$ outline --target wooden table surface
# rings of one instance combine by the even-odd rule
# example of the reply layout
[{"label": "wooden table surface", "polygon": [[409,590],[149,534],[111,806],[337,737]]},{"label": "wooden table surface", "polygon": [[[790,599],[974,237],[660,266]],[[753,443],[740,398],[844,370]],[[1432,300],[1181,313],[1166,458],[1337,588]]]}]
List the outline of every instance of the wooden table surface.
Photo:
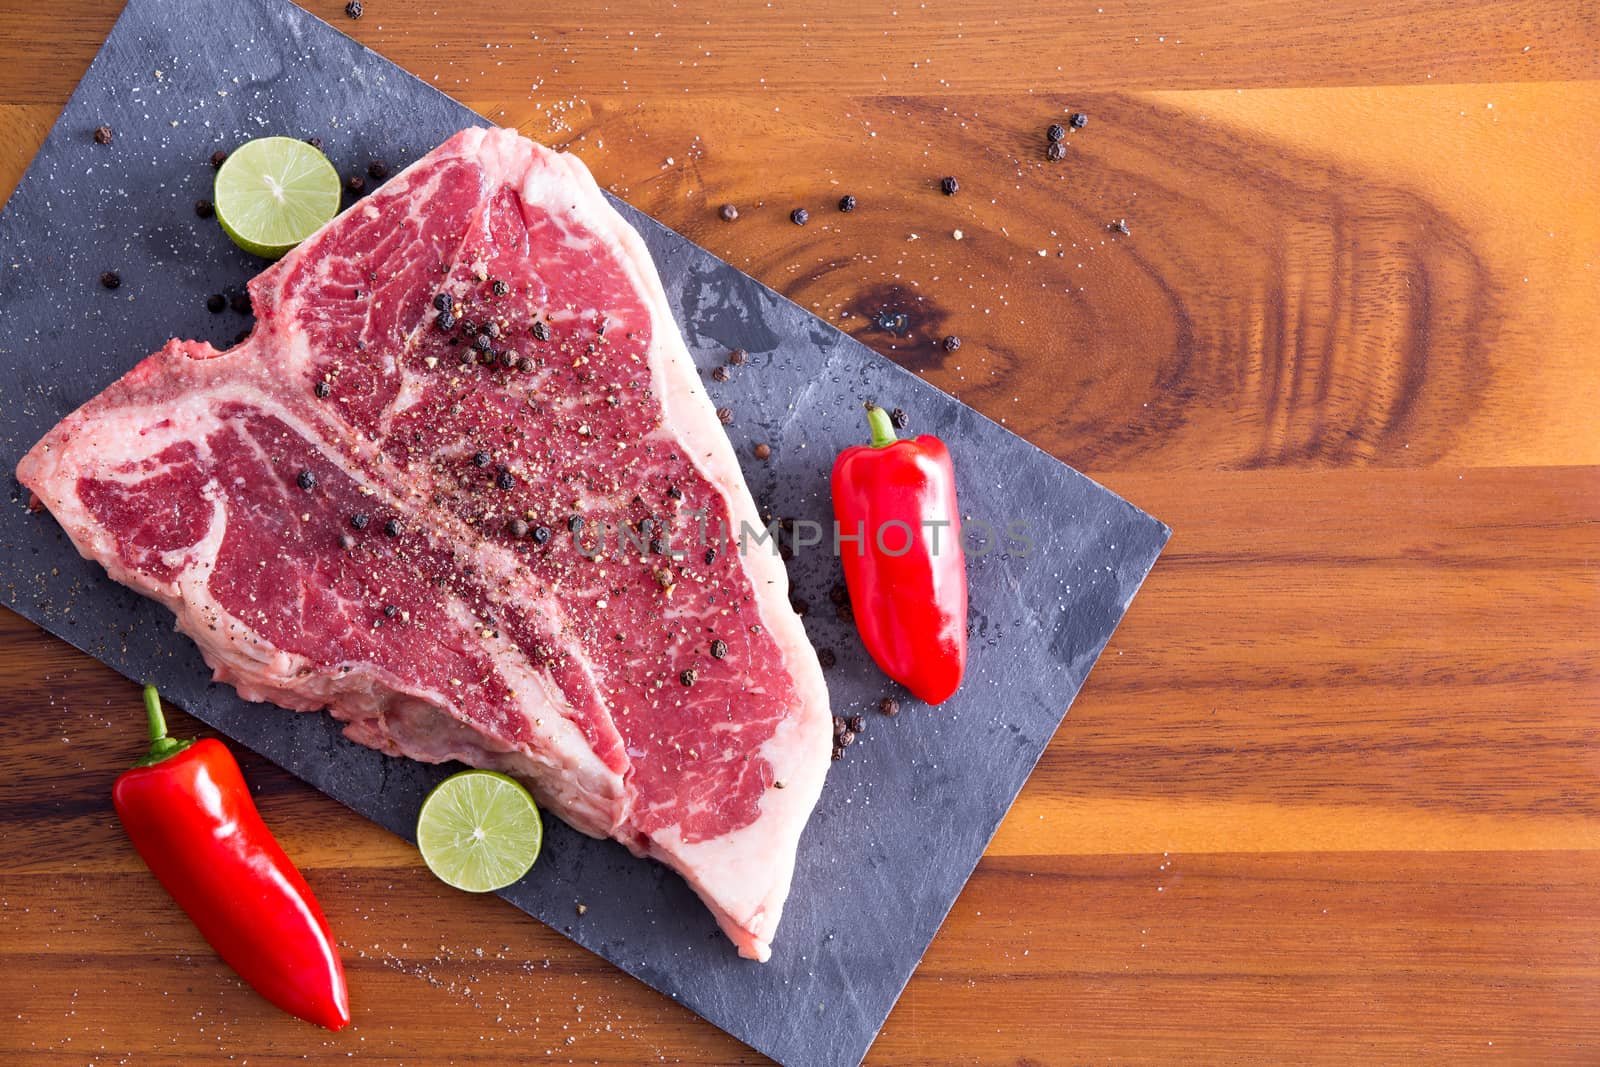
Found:
[{"label": "wooden table surface", "polygon": [[[582,155],[603,185],[1171,523],[1174,538],[872,1049],[870,1063],[1600,1061],[1600,268],[1600,11],[1592,0],[1327,0],[754,3],[618,0],[591,10],[510,0],[369,0],[358,23],[322,0],[312,10],[494,120]],[[358,1023],[335,1037],[283,1018],[228,973],[150,878],[113,820],[107,787],[134,750],[135,686],[1,610],[0,670],[9,730],[0,759],[0,1061],[270,1063],[339,1056],[386,1062],[756,1063],[761,1057],[504,904],[444,889],[408,846],[258,759],[245,759],[266,817],[304,869],[342,937]],[[117,0],[0,2],[0,191],[13,186],[109,28]],[[1045,126],[1086,111],[1063,163],[1044,161]],[[906,337],[873,328],[883,309],[907,314]],[[861,204],[849,217],[831,207],[846,192]]]}]

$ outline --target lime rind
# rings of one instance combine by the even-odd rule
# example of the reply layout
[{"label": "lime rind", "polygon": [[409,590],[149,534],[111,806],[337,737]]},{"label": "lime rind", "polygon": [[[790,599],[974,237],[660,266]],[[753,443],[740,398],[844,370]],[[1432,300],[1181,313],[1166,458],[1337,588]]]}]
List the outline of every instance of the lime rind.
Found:
[{"label": "lime rind", "polygon": [[526,789],[511,777],[495,772],[477,770],[461,772],[444,780],[426,797],[418,817],[417,844],[430,870],[449,885],[470,892],[489,892],[509,886],[525,875],[537,859],[542,843],[542,820],[536,803]]},{"label": "lime rind", "polygon": [[341,187],[337,172],[321,151],[295,138],[269,137],[249,141],[229,155],[215,177],[213,200],[217,219],[230,238],[245,251],[268,258],[278,258],[330,221],[339,212]]}]

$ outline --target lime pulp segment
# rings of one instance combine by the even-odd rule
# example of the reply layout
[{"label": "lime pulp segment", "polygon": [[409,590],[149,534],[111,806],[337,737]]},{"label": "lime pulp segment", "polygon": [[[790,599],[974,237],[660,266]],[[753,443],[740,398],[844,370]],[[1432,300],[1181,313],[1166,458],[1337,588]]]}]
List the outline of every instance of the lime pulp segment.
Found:
[{"label": "lime pulp segment", "polygon": [[280,257],[332,219],[339,212],[341,187],[336,170],[319,150],[296,138],[270,137],[249,141],[229,155],[216,175],[213,200],[216,215],[224,231],[244,250],[270,259]]},{"label": "lime pulp segment", "polygon": [[437,785],[422,804],[417,827],[417,844],[428,867],[448,885],[471,892],[488,892],[509,886],[527,873],[537,858],[542,844],[542,821],[538,807],[526,789],[512,778],[496,772],[473,770],[455,774]]}]

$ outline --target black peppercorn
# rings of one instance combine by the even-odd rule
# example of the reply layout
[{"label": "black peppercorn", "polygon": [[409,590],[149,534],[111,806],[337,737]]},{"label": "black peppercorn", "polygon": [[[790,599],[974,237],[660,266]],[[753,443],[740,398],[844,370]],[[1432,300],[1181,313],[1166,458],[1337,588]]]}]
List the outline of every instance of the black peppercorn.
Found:
[{"label": "black peppercorn", "polygon": [[858,735],[865,731],[865,722],[864,717],[858,713],[851,716],[848,720],[847,724],[850,731]]},{"label": "black peppercorn", "polygon": [[367,168],[367,175],[373,179],[380,181],[386,179],[389,175],[390,169],[387,163],[381,159],[370,162]]},{"label": "black peppercorn", "polygon": [[712,564],[717,557],[717,550],[714,548],[708,548],[703,556],[703,562],[707,565]]},{"label": "black peppercorn", "polygon": [[326,398],[331,392],[331,387],[327,381],[323,380],[318,380],[314,385],[314,393],[317,398]]},{"label": "black peppercorn", "polygon": [[350,175],[346,182],[346,187],[350,192],[359,196],[365,191],[366,182],[364,177],[360,174]]},{"label": "black peppercorn", "polygon": [[459,320],[459,325],[461,330],[464,335],[469,337],[476,334],[479,329],[475,321],[469,318],[464,317]]},{"label": "black peppercorn", "polygon": [[473,347],[480,352],[488,352],[492,347],[492,342],[490,336],[481,332],[473,341]]},{"label": "black peppercorn", "polygon": [[1053,124],[1048,127],[1046,133],[1048,141],[1053,143],[1063,141],[1067,132],[1065,127],[1060,124]]},{"label": "black peppercorn", "polygon": [[300,489],[307,491],[314,489],[317,484],[317,478],[313,471],[305,469],[300,471],[297,477],[297,483]]},{"label": "black peppercorn", "polygon": [[961,346],[962,342],[960,337],[956,335],[948,335],[943,338],[942,345],[945,351],[950,352],[957,351]]},{"label": "black peppercorn", "polygon": [[1052,142],[1047,146],[1046,153],[1047,159],[1052,162],[1060,162],[1066,157],[1066,147],[1064,143],[1058,142]]},{"label": "black peppercorn", "polygon": [[323,146],[323,142],[321,138],[317,137],[310,137],[305,139],[305,143],[316,149],[321,150]]},{"label": "black peppercorn", "polygon": [[550,340],[550,332],[546,323],[541,320],[536,320],[532,327],[532,333],[535,339],[542,342]]},{"label": "black peppercorn", "polygon": [[383,529],[384,534],[392,538],[400,536],[402,529],[401,524],[398,519],[392,518],[385,522]]},{"label": "black peppercorn", "polygon": [[398,608],[392,604],[385,604],[382,610],[383,614],[386,618],[394,618],[398,613]]},{"label": "black peppercorn", "polygon": [[897,429],[904,429],[908,422],[908,417],[906,412],[901,408],[895,408],[890,413],[891,425]]},{"label": "black peppercorn", "polygon": [[347,17],[353,20],[360,19],[364,11],[362,0],[350,0],[345,6],[344,10]]},{"label": "black peppercorn", "polygon": [[715,639],[711,642],[709,651],[711,656],[716,659],[722,659],[726,657],[728,650],[726,643],[720,639]]},{"label": "black peppercorn", "polygon": [[457,321],[455,315],[449,310],[441,310],[435,321],[435,325],[439,330],[448,332],[454,328]]},{"label": "black peppercorn", "polygon": [[227,159],[229,154],[226,150],[218,150],[213,152],[210,158],[210,165],[214,168],[220,168]]},{"label": "black peppercorn", "polygon": [[207,298],[206,303],[207,310],[214,314],[218,314],[225,310],[227,303],[226,298],[221,294],[212,294]]},{"label": "black peppercorn", "polygon": [[790,218],[793,223],[798,226],[802,226],[806,225],[809,219],[809,212],[804,208],[796,208],[790,214]]},{"label": "black peppercorn", "polygon": [[737,366],[744,365],[748,359],[748,353],[743,348],[736,348],[731,351],[728,357],[729,364]]},{"label": "black peppercorn", "polygon": [[93,130],[93,139],[96,144],[105,145],[111,144],[113,140],[113,132],[111,127],[107,125],[100,125]]},{"label": "black peppercorn", "polygon": [[899,713],[900,707],[897,700],[891,697],[886,697],[881,699],[878,705],[879,712],[888,717],[893,717]]},{"label": "black peppercorn", "polygon": [[201,218],[210,218],[214,216],[214,205],[210,200],[204,199],[198,199],[195,203],[194,208],[196,215]]},{"label": "black peppercorn", "polygon": [[550,540],[552,533],[548,527],[540,525],[533,528],[532,533],[533,540],[538,544],[545,544]]},{"label": "black peppercorn", "polygon": [[838,208],[840,212],[847,213],[851,212],[857,207],[857,199],[852,195],[845,195],[838,201]]},{"label": "black peppercorn", "polygon": [[584,525],[584,521],[581,516],[575,514],[569,517],[567,521],[567,527],[569,531],[575,533],[580,531]]},{"label": "black peppercorn", "polygon": [[363,530],[367,528],[370,522],[369,516],[364,513],[355,513],[351,515],[349,522],[351,526],[357,530]]},{"label": "black peppercorn", "polygon": [[848,729],[838,736],[835,743],[841,748],[849,747],[856,739],[856,734]]},{"label": "black peppercorn", "polygon": [[671,499],[680,500],[683,498],[683,493],[677,486],[669,486],[665,494]]},{"label": "black peppercorn", "polygon": [[502,280],[495,280],[492,284],[491,289],[494,295],[499,296],[504,296],[508,294],[510,290],[509,284]]},{"label": "black peppercorn", "polygon": [[492,339],[498,338],[500,334],[500,329],[497,323],[491,321],[484,324],[480,327],[480,334],[484,335]]},{"label": "black peppercorn", "polygon": [[698,674],[694,668],[689,668],[680,672],[679,679],[682,685],[686,687],[693,686],[697,680]]},{"label": "black peppercorn", "polygon": [[486,451],[476,451],[472,458],[473,464],[481,468],[488,466],[491,460],[490,454]]},{"label": "black peppercorn", "polygon": [[721,382],[729,381],[730,373],[725,366],[718,366],[712,370],[711,376],[714,381]]},{"label": "black peppercorn", "polygon": [[721,423],[725,425],[731,424],[733,417],[732,408],[724,407],[717,410],[717,415]]},{"label": "black peppercorn", "polygon": [[355,539],[347,533],[341,533],[339,540],[340,547],[347,551],[354,548],[356,543]]},{"label": "black peppercorn", "polygon": [[739,213],[736,207],[730,203],[724,203],[719,210],[719,216],[723,221],[730,222],[737,220]]},{"label": "black peppercorn", "polygon": [[120,275],[114,271],[105,271],[100,277],[100,284],[105,288],[109,290],[114,290],[120,287],[121,281]]},{"label": "black peppercorn", "polygon": [[757,443],[753,449],[753,453],[757,459],[764,460],[768,459],[771,454],[771,449],[769,445],[765,443]]},{"label": "black peppercorn", "polygon": [[1086,113],[1081,112],[1077,112],[1070,115],[1069,122],[1073,129],[1082,129],[1087,125],[1088,117]]},{"label": "black peppercorn", "polygon": [[953,196],[959,189],[959,181],[953,176],[946,176],[941,180],[940,187],[945,196]]},{"label": "black peppercorn", "polygon": [[511,537],[520,539],[528,535],[530,527],[526,521],[520,518],[514,518],[508,523],[507,530]]},{"label": "black peppercorn", "polygon": [[452,301],[450,296],[446,293],[440,292],[435,295],[432,302],[435,309],[441,311],[449,310],[452,306]]},{"label": "black peppercorn", "polygon": [[516,484],[514,476],[508,471],[503,471],[496,476],[496,486],[502,490],[511,490]]}]

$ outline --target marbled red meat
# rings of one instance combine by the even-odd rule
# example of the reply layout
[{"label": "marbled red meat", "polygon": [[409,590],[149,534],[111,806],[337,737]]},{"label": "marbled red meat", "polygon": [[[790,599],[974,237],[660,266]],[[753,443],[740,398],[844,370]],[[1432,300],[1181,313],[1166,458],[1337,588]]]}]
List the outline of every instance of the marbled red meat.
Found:
[{"label": "marbled red meat", "polygon": [[798,837],[819,795],[832,739],[826,692],[817,661],[788,602],[786,576],[771,546],[739,552],[735,532],[760,523],[731,448],[683,346],[643,241],[605,201],[583,164],[502,130],[460,132],[250,283],[258,324],[248,341],[227,351],[175,340],[60,423],[21,463],[18,476],[58,518],[84,555],[173,610],[216,673],[245,697],[303,710],[327,707],[353,739],[392,754],[496,768],[523,778],[545,805],[584,833],[611,837],[682,872],[744,955],[764,960],[789,887]]}]

